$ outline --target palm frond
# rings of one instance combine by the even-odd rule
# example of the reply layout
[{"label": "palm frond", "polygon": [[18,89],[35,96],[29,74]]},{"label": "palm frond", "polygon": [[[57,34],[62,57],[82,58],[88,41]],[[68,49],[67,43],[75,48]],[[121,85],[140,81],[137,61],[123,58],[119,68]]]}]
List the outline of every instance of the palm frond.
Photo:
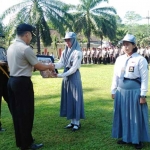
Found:
[{"label": "palm frond", "polygon": [[117,13],[115,9],[116,8],[110,7],[102,7],[94,9],[91,11],[97,14],[101,14],[102,12],[109,13],[114,14],[112,13],[116,14]]},{"label": "palm frond", "polygon": [[19,10],[25,7],[27,7],[27,3],[29,6],[31,3],[31,1],[30,0],[26,0],[18,4],[14,5],[6,10],[6,12],[5,10],[1,16],[2,21],[4,18],[7,18],[5,17],[11,14],[14,14]]},{"label": "palm frond", "polygon": [[101,4],[103,2],[108,2],[108,0],[91,0],[90,5],[90,9],[92,9],[97,6]]},{"label": "palm frond", "polygon": [[52,42],[52,40],[50,36],[50,31],[48,26],[46,22],[44,17],[43,17],[39,25],[40,32],[42,41],[45,47],[50,46]]}]

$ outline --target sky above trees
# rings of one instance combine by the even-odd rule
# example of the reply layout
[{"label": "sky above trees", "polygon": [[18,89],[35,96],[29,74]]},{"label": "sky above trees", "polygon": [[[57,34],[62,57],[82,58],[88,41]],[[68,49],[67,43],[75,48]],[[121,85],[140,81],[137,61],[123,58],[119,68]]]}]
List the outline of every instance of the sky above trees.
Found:
[{"label": "sky above trees", "polygon": [[[127,11],[135,11],[135,13],[140,15],[142,17],[144,18],[139,22],[146,24],[147,24],[148,20],[148,19],[145,18],[148,16],[148,10],[149,12],[149,18],[150,16],[150,0],[131,0],[133,1],[129,0],[109,0],[109,4],[107,5],[112,6],[117,10],[117,14],[123,19],[124,19],[124,17]],[[15,4],[19,3],[23,0],[1,0],[0,11],[0,15],[1,15],[3,11]],[[80,0],[61,0],[61,1],[72,4],[78,4]],[[106,2],[104,5],[106,6]]]}]

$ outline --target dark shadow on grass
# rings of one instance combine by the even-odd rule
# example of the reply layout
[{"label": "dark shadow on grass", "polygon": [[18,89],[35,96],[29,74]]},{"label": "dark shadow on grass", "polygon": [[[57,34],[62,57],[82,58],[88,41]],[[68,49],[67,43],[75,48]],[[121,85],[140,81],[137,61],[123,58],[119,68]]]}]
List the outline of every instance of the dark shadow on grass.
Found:
[{"label": "dark shadow on grass", "polygon": [[[35,99],[38,100],[40,100],[45,99],[43,100],[52,99],[60,98],[61,95],[59,94],[55,94],[49,93],[51,94],[43,95],[35,95]],[[83,95],[85,93],[89,93],[93,91],[96,91],[92,88],[84,88],[83,91]],[[97,90],[99,90],[98,88]]]},{"label": "dark shadow on grass", "polygon": [[88,93],[95,91],[95,89],[91,88],[83,88],[83,92],[85,93],[82,94],[87,93],[90,92]]}]

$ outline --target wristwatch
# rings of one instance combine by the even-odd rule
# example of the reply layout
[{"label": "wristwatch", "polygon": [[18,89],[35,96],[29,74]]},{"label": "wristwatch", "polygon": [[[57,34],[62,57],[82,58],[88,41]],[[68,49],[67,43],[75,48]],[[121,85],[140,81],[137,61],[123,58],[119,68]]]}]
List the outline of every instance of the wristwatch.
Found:
[{"label": "wristwatch", "polygon": [[140,98],[144,98],[143,99],[147,97],[143,95],[141,95]]}]

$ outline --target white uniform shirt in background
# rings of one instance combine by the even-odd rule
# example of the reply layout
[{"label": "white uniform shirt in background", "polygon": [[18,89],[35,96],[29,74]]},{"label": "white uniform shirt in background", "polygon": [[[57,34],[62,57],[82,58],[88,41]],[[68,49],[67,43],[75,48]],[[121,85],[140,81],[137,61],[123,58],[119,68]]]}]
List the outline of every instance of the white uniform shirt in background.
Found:
[{"label": "white uniform shirt in background", "polygon": [[125,65],[126,61],[128,58],[126,54],[118,57],[115,64],[114,69],[113,81],[112,83],[111,90],[112,94],[115,94],[116,91],[118,86],[119,79],[123,78],[121,76],[124,71],[124,77],[127,78],[132,79],[141,78],[141,95],[146,95],[146,93],[148,90],[148,64],[145,58],[137,53],[133,53],[128,61],[126,67]]},{"label": "white uniform shirt in background", "polygon": [[87,52],[87,56],[90,56],[91,51],[89,49]]},{"label": "white uniform shirt in background", "polygon": [[102,52],[102,56],[103,58],[107,56],[107,51],[103,49]]},{"label": "white uniform shirt in background", "polygon": [[143,48],[141,48],[139,52],[139,54],[144,55],[145,55],[145,49]]},{"label": "white uniform shirt in background", "polygon": [[149,57],[149,50],[147,49],[145,49],[145,56]]},{"label": "white uniform shirt in background", "polygon": [[113,55],[114,51],[113,49],[110,49],[109,52],[110,55]]}]

